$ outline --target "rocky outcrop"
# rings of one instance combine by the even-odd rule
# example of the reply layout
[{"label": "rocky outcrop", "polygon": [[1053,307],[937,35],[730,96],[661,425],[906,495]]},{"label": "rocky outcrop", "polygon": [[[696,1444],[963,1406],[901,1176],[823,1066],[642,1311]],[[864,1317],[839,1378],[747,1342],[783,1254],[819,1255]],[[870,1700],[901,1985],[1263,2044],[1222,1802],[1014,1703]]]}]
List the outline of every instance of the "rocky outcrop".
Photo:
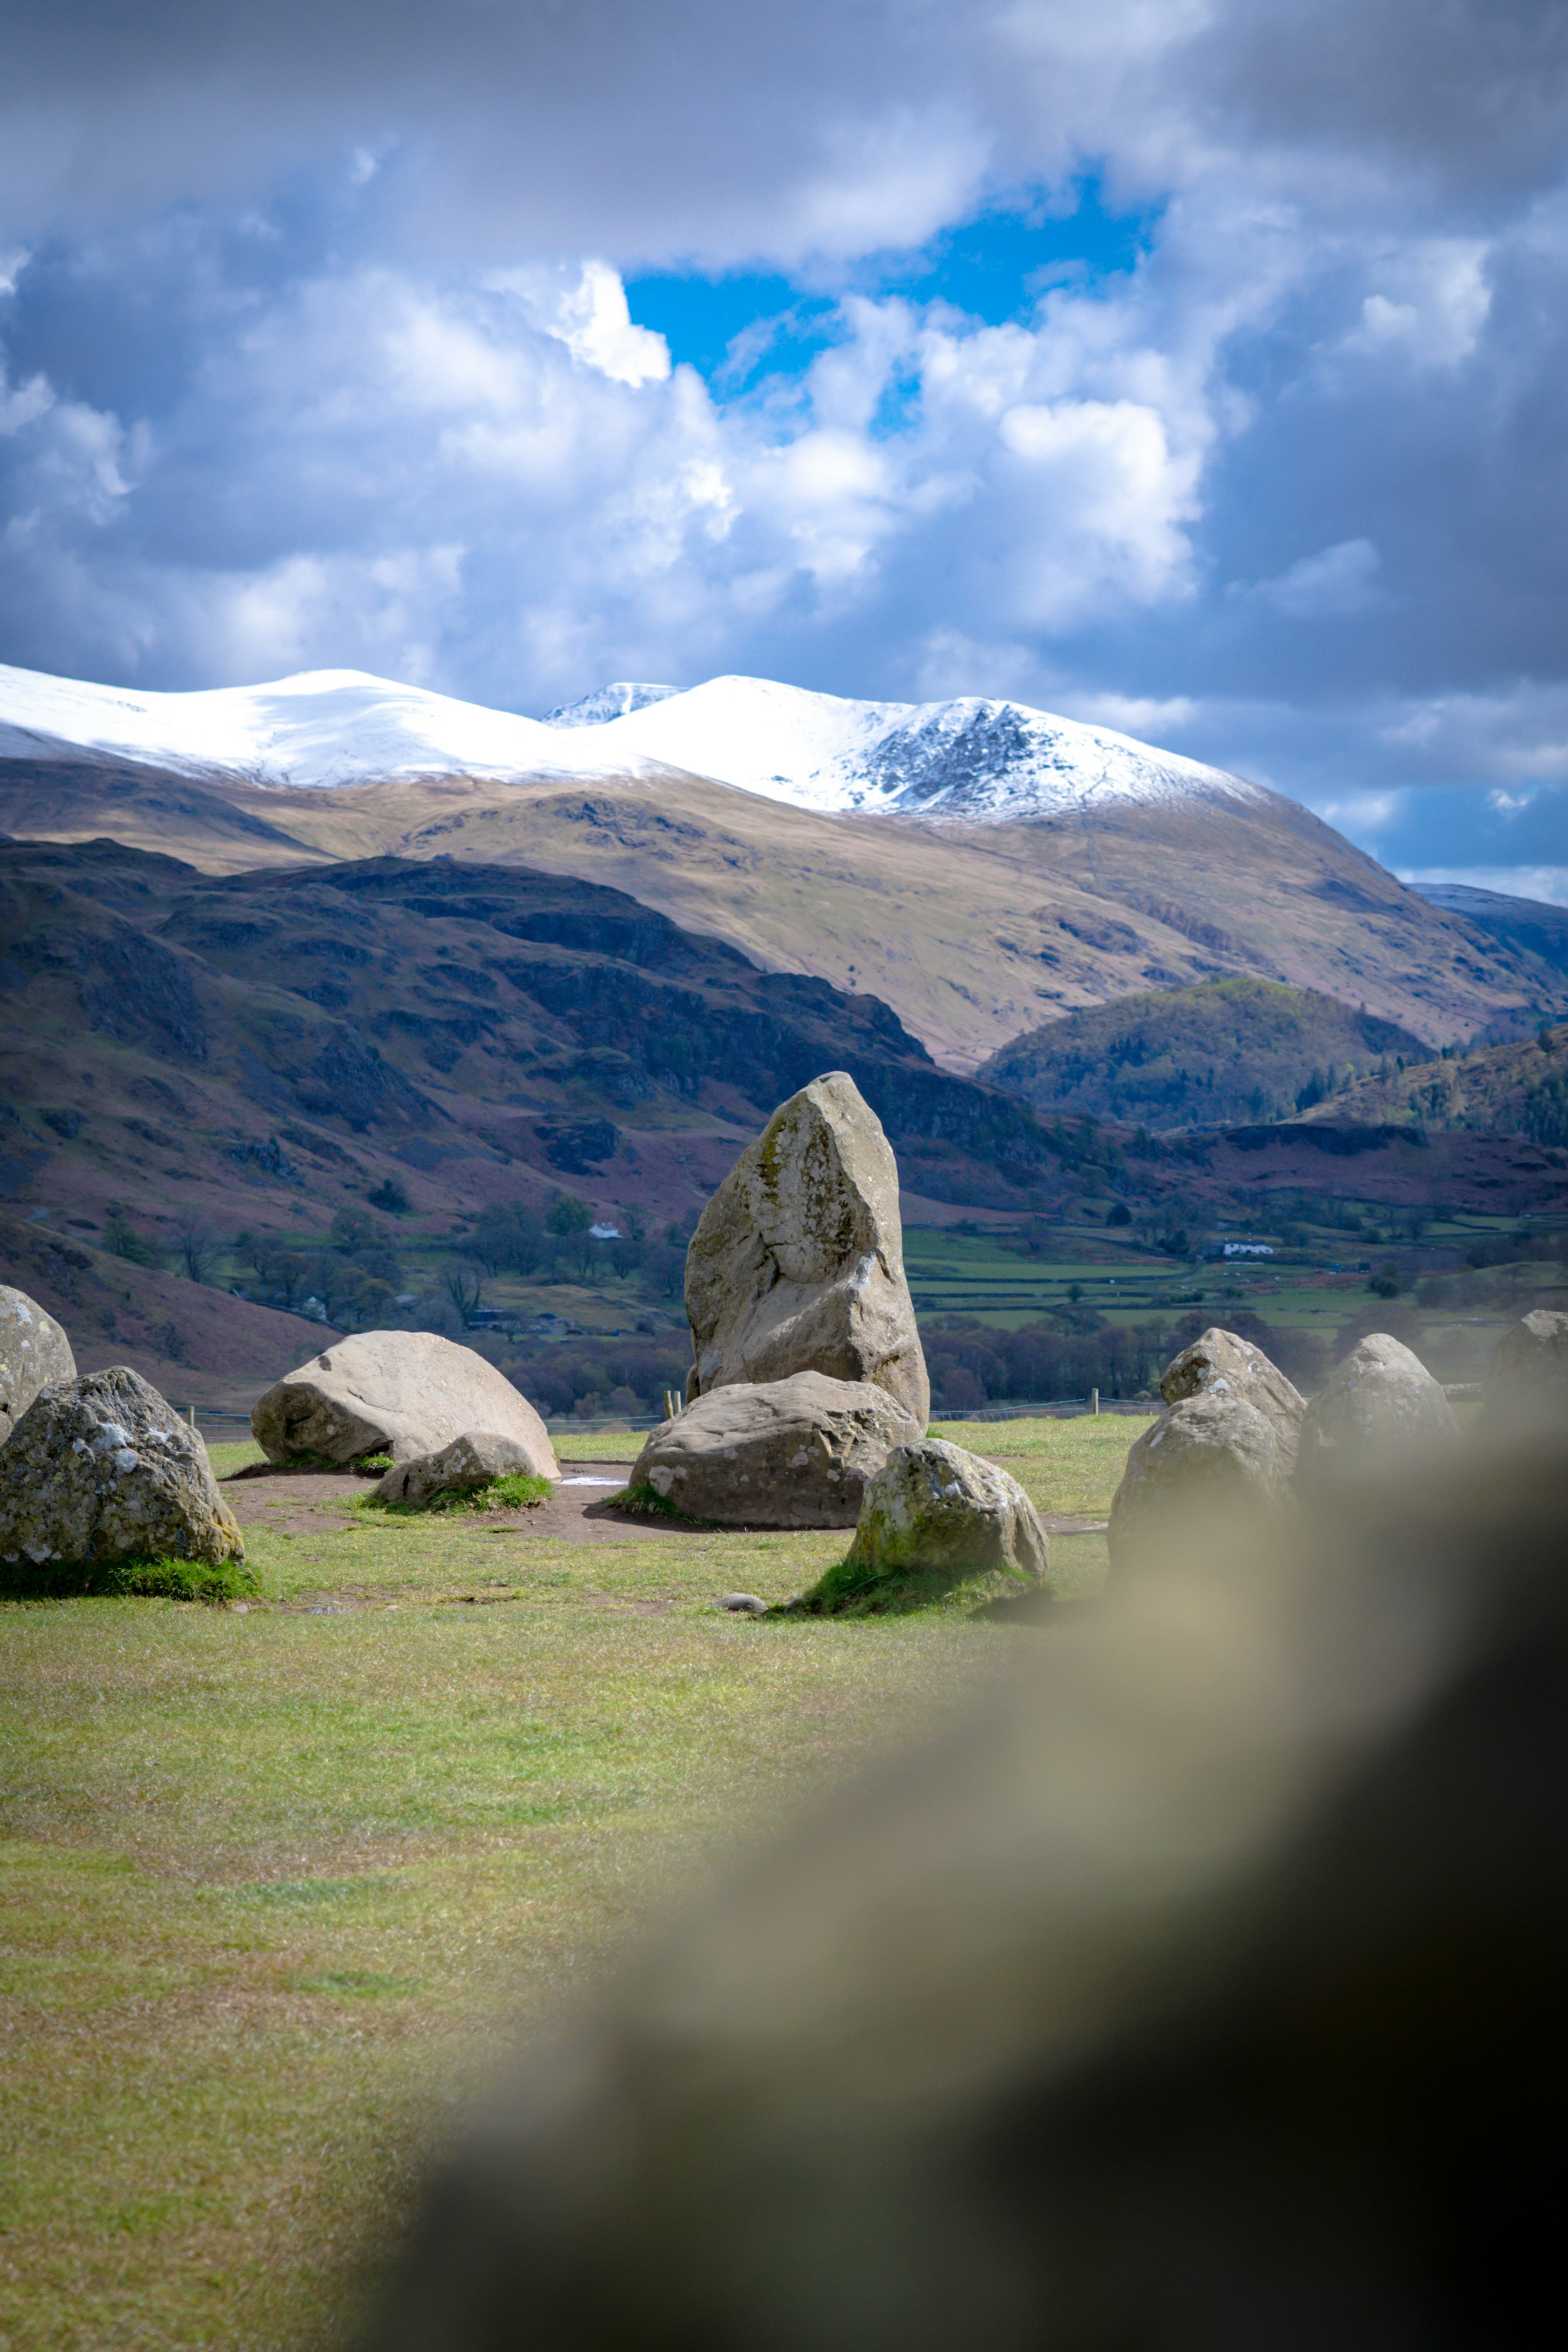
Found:
[{"label": "rocky outcrop", "polygon": [[23,1291],[0,1285],[0,1446],[4,1445],[28,1407],[46,1386],[75,1379],[77,1369],[68,1339],[59,1324]]},{"label": "rocky outcrop", "polygon": [[1161,1397],[1170,1406],[1201,1394],[1241,1399],[1261,1413],[1274,1428],[1287,1475],[1293,1470],[1306,1400],[1259,1347],[1230,1331],[1214,1326],[1171,1360],[1159,1382]]},{"label": "rocky outcrop", "polygon": [[284,1463],[308,1459],[340,1465],[384,1451],[398,1464],[439,1452],[456,1438],[479,1430],[513,1441],[526,1455],[528,1470],[556,1481],[561,1473],[539,1415],[510,1381],[476,1352],[426,1332],[371,1331],[342,1339],[277,1382],[260,1398],[252,1413],[252,1431],[272,1462]]},{"label": "rocky outcrop", "polygon": [[920,1433],[909,1415],[880,1387],[806,1371],[780,1381],[716,1388],[651,1433],[629,1476],[628,1493],[644,1489],[684,1516],[721,1525],[790,1528],[854,1526],[860,1515],[867,1484],[882,1467],[891,1449]]},{"label": "rocky outcrop", "polygon": [[1499,1342],[1482,1385],[1482,1421],[1489,1433],[1568,1422],[1568,1313],[1538,1308],[1521,1318]]},{"label": "rocky outcrop", "polygon": [[879,1122],[849,1076],[840,1070],[818,1078],[780,1107],[708,1202],[688,1251],[685,1295],[695,1354],[688,1399],[740,1383],[772,1384],[806,1370],[883,1389],[924,1429],[929,1410],[929,1383],[903,1264],[896,1162]]},{"label": "rocky outcrop", "polygon": [[383,1475],[373,1491],[372,1500],[411,1509],[423,1509],[440,1494],[479,1491],[499,1478],[518,1475],[538,1476],[530,1451],[514,1439],[486,1431],[466,1433],[436,1452],[396,1465]]},{"label": "rocky outcrop", "polygon": [[169,1558],[214,1566],[245,1558],[241,1530],[217,1489],[204,1444],[154,1389],[129,1367],[117,1367],[47,1387],[29,1405],[0,1455],[0,1562],[40,1567],[53,1563],[93,1565]]},{"label": "rocky outcrop", "polygon": [[1113,1570],[1190,1559],[1213,1542],[1226,1526],[1246,1516],[1282,1509],[1289,1501],[1290,1458],[1274,1421],[1255,1403],[1228,1390],[1206,1389],[1179,1399],[1132,1446],[1113,1503],[1107,1539]]},{"label": "rocky outcrop", "polygon": [[1374,1333],[1364,1338],[1341,1363],[1308,1407],[1301,1426],[1297,1477],[1301,1486],[1324,1487],[1437,1458],[1459,1441],[1460,1429],[1442,1387],[1407,1347],[1387,1333]]},{"label": "rocky outcrop", "polygon": [[925,1438],[896,1447],[868,1486],[850,1554],[805,1597],[804,1607],[813,1613],[887,1613],[941,1598],[960,1587],[979,1601],[1038,1587],[1049,1568],[1049,1540],[1027,1493],[1007,1472],[947,1442]]}]

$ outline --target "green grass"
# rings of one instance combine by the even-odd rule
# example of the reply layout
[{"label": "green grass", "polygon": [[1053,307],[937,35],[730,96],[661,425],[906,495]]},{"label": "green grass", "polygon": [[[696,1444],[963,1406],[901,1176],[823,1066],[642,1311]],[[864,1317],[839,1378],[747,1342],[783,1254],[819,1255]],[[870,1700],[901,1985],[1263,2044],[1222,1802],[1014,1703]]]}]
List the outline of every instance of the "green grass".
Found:
[{"label": "green grass", "polygon": [[256,1574],[246,1562],[231,1560],[214,1565],[165,1557],[139,1560],[119,1560],[108,1563],[16,1562],[0,1564],[0,1601],[53,1600],[86,1596],[158,1598],[205,1603],[229,1602],[258,1592]]},{"label": "green grass", "polygon": [[357,1507],[406,1516],[464,1512],[485,1514],[535,1507],[548,1500],[555,1489],[551,1479],[525,1473],[514,1473],[495,1478],[480,1488],[446,1490],[432,1496],[427,1504],[418,1507],[381,1497],[373,1493],[360,1499]]},{"label": "green grass", "polygon": [[[934,1719],[1026,1639],[942,1612],[862,1622],[731,1619],[712,1603],[733,1588],[783,1602],[843,1555],[843,1533],[751,1535],[679,1529],[591,1546],[469,1515],[366,1515],[349,1496],[267,1511],[246,1538],[262,1600],[214,1610],[162,1599],[88,1598],[0,1608],[0,2003],[10,2022],[0,2096],[0,2341],[16,2352],[178,2352],[203,2345],[295,2352],[345,2318],[362,2257],[399,2210],[420,2159],[517,2031],[587,1984],[638,1924],[732,1844],[914,1724]],[[1098,1513],[1139,1422],[1111,1419],[943,1427],[942,1433],[999,1456],[1048,1508]],[[1054,1553],[1081,1590],[1095,1582],[1100,1538],[1055,1538]],[[239,1444],[212,1449],[224,1468],[256,1453]],[[574,1457],[608,1454],[596,1435]]]}]

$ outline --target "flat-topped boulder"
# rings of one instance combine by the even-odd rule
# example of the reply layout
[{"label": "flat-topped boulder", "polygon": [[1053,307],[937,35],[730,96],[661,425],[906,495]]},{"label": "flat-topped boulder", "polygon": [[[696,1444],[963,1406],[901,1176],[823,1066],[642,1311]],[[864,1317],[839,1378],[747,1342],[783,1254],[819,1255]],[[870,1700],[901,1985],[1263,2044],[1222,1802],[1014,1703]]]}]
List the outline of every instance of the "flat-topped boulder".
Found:
[{"label": "flat-topped boulder", "polygon": [[1568,1423],[1568,1312],[1538,1308],[1522,1318],[1499,1342],[1482,1385],[1482,1419],[1489,1432]]},{"label": "flat-topped boulder", "polygon": [[69,1341],[60,1324],[23,1291],[0,1284],[0,1447],[5,1444],[23,1414],[45,1387],[75,1379],[78,1370]]},{"label": "flat-topped boulder", "polygon": [[1281,1510],[1290,1503],[1290,1453],[1272,1417],[1245,1397],[1215,1386],[1181,1398],[1144,1432],[1131,1448],[1111,1508],[1107,1541],[1113,1570],[1194,1558],[1240,1518]]},{"label": "flat-topped boulder", "polygon": [[980,1603],[1037,1589],[1050,1569],[1049,1539],[1026,1491],[1007,1471],[946,1441],[924,1437],[894,1448],[867,1487],[853,1542],[844,1561],[825,1574],[800,1605],[810,1613],[888,1614],[946,1598],[958,1591]]},{"label": "flat-topped boulder", "polygon": [[1443,1388],[1408,1347],[1388,1333],[1374,1333],[1364,1337],[1343,1360],[1308,1406],[1301,1427],[1296,1477],[1301,1486],[1321,1487],[1415,1466],[1423,1459],[1436,1461],[1460,1441],[1459,1426]]},{"label": "flat-topped boulder", "polygon": [[1166,1404],[1175,1405],[1203,1393],[1240,1399],[1263,1414],[1274,1427],[1287,1474],[1293,1469],[1306,1401],[1261,1349],[1240,1335],[1214,1326],[1177,1354],[1167,1366],[1158,1386]]},{"label": "flat-topped boulder", "polygon": [[882,1467],[893,1447],[920,1433],[910,1415],[880,1387],[806,1371],[773,1382],[731,1384],[711,1391],[651,1433],[629,1476],[628,1493],[643,1489],[683,1516],[720,1525],[787,1528],[852,1527],[860,1517],[866,1484]]},{"label": "flat-topped boulder", "polygon": [[558,1481],[561,1474],[547,1430],[534,1408],[504,1375],[479,1354],[433,1333],[381,1330],[342,1338],[275,1384],[258,1402],[252,1413],[253,1433],[270,1460],[279,1464],[309,1461],[342,1465],[383,1451],[397,1464],[438,1453],[455,1439],[477,1430],[510,1440],[525,1454],[530,1473]]},{"label": "flat-topped boulder", "polygon": [[0,1454],[0,1586],[5,1566],[105,1566],[122,1561],[172,1559],[214,1566],[245,1559],[242,1532],[215,1485],[204,1445],[158,1391],[131,1368],[121,1366],[47,1386],[28,1406]]},{"label": "flat-topped boulder", "polygon": [[708,1202],[688,1250],[685,1295],[695,1354],[688,1401],[736,1384],[767,1385],[809,1370],[839,1381],[869,1382],[885,1391],[924,1430],[929,1411],[929,1382],[903,1263],[896,1162],[879,1121],[848,1075],[835,1071],[815,1080],[780,1107]]}]

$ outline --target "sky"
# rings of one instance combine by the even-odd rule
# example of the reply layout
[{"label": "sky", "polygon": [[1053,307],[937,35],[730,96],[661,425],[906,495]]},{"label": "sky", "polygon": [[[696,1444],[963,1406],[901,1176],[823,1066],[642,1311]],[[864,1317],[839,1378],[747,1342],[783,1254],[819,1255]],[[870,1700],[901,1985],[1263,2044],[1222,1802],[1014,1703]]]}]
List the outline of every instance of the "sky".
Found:
[{"label": "sky", "polygon": [[1568,900],[1568,16],[1561,0],[409,0],[0,2],[0,661],[116,684],[177,690],[352,667],[536,715],[616,677],[685,686],[734,671],[876,699],[1004,695],[1218,762],[1302,800],[1400,872]]}]

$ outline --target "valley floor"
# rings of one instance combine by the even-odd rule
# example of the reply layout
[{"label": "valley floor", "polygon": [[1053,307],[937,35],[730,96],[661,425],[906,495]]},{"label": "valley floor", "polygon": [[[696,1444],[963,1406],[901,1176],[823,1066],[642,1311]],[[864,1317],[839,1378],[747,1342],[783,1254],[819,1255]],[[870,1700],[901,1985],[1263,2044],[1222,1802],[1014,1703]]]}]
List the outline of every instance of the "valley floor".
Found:
[{"label": "valley floor", "polygon": [[[757,1622],[714,1610],[727,1589],[788,1598],[842,1551],[842,1535],[729,1535],[636,1528],[593,1517],[599,1488],[573,1487],[538,1516],[388,1521],[350,1478],[258,1478],[230,1485],[265,1597],[234,1610],[128,1601],[0,1605],[0,1739],[13,1765],[0,1809],[0,1967],[8,2031],[0,2105],[0,2342],[16,2352],[292,2351],[346,2324],[365,2270],[428,2152],[517,2035],[585,1992],[626,1937],[740,1838],[828,1789],[868,1753],[939,1715],[1039,1633],[933,1615],[886,1623]],[[1103,1520],[1139,1417],[936,1426],[1005,1464],[1058,1522]],[[613,1477],[640,1441],[587,1432],[560,1443],[569,1475]],[[1103,1536],[1055,1536],[1057,1581],[1067,1593],[1092,1592],[1105,1572]],[[260,1456],[237,1444],[213,1447],[220,1475]]]}]

